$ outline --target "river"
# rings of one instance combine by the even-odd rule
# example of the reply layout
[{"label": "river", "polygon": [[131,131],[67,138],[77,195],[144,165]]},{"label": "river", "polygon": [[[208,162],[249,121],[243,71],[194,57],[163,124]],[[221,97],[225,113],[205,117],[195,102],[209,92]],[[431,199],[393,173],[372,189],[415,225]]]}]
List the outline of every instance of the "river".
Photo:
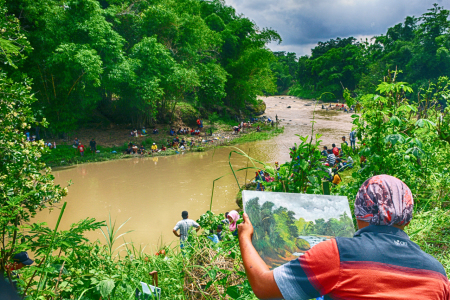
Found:
[{"label": "river", "polygon": [[[155,158],[143,157],[59,168],[53,171],[56,183],[65,186],[70,179],[73,183],[69,188],[69,195],[62,200],[68,203],[59,229],[69,229],[71,224],[88,217],[93,217],[99,220],[107,220],[109,215],[117,222],[116,228],[130,217],[130,219],[120,232],[134,230],[124,236],[126,241],[133,241],[136,247],[146,247],[146,252],[152,251],[163,243],[178,242],[171,229],[181,218],[181,211],[187,210],[191,219],[196,219],[209,209],[213,180],[230,172],[228,158],[231,148],[219,148],[213,151]],[[288,148],[300,140],[295,134],[306,135],[311,133],[311,122],[314,108],[309,101],[282,96],[263,98],[267,106],[265,115],[275,118],[276,114],[285,128],[284,133],[270,140],[239,145],[237,146],[259,160],[272,163],[276,161],[283,163],[289,159]],[[351,115],[342,112],[324,111],[317,105],[314,125],[317,132],[322,134],[323,145],[340,142],[343,135],[347,136],[351,129]],[[217,213],[236,209],[235,197],[238,190],[235,179],[231,174],[216,182],[212,210]],[[55,225],[59,214],[59,208],[52,211],[46,210],[37,214],[34,221],[47,222],[52,229]],[[247,159],[233,154],[232,163],[235,168],[245,167]],[[91,232],[86,235],[92,240],[98,239],[105,240],[100,232]],[[246,172],[240,172],[237,177],[241,184],[245,182]],[[251,179],[253,173],[248,172],[247,181]],[[122,244],[122,239],[117,244]]]}]

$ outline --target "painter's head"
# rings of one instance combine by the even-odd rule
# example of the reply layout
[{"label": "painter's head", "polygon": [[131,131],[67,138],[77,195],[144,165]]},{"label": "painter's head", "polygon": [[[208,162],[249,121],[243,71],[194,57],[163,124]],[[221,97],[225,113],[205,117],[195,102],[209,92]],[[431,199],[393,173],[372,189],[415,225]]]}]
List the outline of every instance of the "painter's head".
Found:
[{"label": "painter's head", "polygon": [[409,224],[412,218],[414,201],[411,191],[405,183],[394,177],[387,175],[379,175],[370,178],[364,182],[356,196],[354,211],[359,227],[364,227],[368,225],[388,226],[392,226],[403,229],[403,227]]}]

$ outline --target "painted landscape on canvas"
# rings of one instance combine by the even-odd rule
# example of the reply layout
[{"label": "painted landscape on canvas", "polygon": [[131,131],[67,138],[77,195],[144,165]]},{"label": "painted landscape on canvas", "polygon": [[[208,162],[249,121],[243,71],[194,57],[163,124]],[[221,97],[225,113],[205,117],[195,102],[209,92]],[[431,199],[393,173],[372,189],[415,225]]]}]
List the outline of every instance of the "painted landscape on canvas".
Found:
[{"label": "painted landscape on canvas", "polygon": [[342,237],[353,237],[354,229],[347,197],[339,196],[318,195],[251,191],[243,191],[243,197],[244,211],[248,214],[254,228],[253,244],[263,259],[270,268],[274,268],[300,256],[317,244],[337,236]]}]

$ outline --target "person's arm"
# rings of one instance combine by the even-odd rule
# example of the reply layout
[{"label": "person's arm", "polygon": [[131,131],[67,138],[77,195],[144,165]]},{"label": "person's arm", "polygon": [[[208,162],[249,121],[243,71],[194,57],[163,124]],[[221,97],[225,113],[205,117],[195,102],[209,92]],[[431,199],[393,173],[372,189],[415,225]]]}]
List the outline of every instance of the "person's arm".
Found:
[{"label": "person's arm", "polygon": [[196,232],[198,232],[201,228],[201,226],[196,222],[194,220],[192,226],[196,228]]},{"label": "person's arm", "polygon": [[275,281],[273,273],[264,262],[254,247],[252,243],[253,227],[246,213],[244,213],[243,218],[244,222],[238,225],[238,233],[240,250],[241,252],[245,270],[250,284],[255,295],[260,299],[274,299],[283,297]]},{"label": "person's arm", "polygon": [[179,228],[179,221],[174,228],[173,231],[173,232],[175,236],[180,237],[180,234],[177,233],[179,232],[177,232]]}]

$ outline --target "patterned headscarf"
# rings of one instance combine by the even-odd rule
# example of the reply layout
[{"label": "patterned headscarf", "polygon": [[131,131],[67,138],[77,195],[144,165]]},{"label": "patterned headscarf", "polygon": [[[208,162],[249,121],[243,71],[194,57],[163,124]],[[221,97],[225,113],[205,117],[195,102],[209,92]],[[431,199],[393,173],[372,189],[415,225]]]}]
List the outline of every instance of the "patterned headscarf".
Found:
[{"label": "patterned headscarf", "polygon": [[387,175],[379,175],[370,178],[364,182],[357,194],[354,208],[356,219],[368,222],[373,225],[384,225],[388,226],[397,225],[401,226],[409,223],[412,219],[413,207],[413,199],[412,194],[407,185],[397,178]]}]

